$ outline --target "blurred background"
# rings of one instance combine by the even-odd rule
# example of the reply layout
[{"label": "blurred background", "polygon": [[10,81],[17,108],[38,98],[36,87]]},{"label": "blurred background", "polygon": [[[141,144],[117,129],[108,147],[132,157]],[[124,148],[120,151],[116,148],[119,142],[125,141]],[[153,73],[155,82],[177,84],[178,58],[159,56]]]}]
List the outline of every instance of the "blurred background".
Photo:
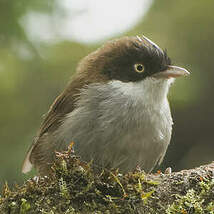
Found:
[{"label": "blurred background", "polygon": [[94,0],[22,0],[16,1],[0,0],[0,187],[6,180],[11,187],[14,183],[22,184],[24,180],[34,175],[35,171],[27,175],[21,174],[21,166],[25,155],[42,121],[42,115],[48,111],[49,107],[55,98],[62,90],[75,70],[77,64],[80,59],[98,47],[105,41],[109,39],[126,35],[145,35],[154,41],[160,46],[167,49],[175,65],[183,66],[191,72],[191,76],[178,79],[171,89],[169,96],[174,121],[173,136],[166,156],[161,168],[172,167],[173,171],[194,167],[214,161],[214,143],[213,139],[214,89],[214,1],[178,0],[180,1],[164,0],[160,1],[156,0],[110,0],[106,1]]}]

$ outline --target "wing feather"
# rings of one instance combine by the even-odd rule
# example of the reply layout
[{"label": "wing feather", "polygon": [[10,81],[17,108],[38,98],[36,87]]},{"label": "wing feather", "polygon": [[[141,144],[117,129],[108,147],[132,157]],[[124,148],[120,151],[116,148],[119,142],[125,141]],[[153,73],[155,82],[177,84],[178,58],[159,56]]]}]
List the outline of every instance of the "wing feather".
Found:
[{"label": "wing feather", "polygon": [[[49,133],[53,133],[60,126],[63,119],[66,115],[74,110],[76,101],[79,95],[79,91],[78,88],[81,88],[81,84],[77,89],[77,87],[73,90],[69,87],[60,95],[57,97],[51,106],[43,122],[36,138],[28,151],[22,166],[22,172],[25,173],[29,172],[32,168],[32,164],[31,157],[40,140],[40,139],[44,134]],[[72,84],[72,83],[73,82],[69,83]]]}]

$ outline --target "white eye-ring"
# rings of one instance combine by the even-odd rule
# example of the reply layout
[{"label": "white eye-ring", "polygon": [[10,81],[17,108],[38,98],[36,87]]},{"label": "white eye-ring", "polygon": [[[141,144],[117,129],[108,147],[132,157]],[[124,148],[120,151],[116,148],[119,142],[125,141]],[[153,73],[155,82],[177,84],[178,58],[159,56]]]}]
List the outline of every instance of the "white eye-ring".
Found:
[{"label": "white eye-ring", "polygon": [[144,68],[143,64],[135,64],[134,67],[136,72],[140,73],[144,72]]}]

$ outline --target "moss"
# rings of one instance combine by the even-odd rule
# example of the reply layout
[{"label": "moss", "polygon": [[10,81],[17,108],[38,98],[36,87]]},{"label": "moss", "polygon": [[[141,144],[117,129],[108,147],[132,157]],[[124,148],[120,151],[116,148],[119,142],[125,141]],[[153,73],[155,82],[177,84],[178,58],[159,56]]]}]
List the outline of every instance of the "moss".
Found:
[{"label": "moss", "polygon": [[166,212],[168,214],[174,214],[181,213],[185,214],[189,213],[200,214],[214,214],[214,179],[210,180],[203,178],[201,178],[201,180],[198,185],[200,186],[199,191],[198,191],[194,189],[189,189],[186,194],[182,196],[180,195],[176,195],[177,199],[176,201],[169,206]]},{"label": "moss", "polygon": [[[21,200],[20,210],[20,214],[28,214],[26,213],[30,210],[31,206],[29,202],[27,202],[27,200],[23,198]],[[12,203],[15,205],[15,204],[13,201]]]},{"label": "moss", "polygon": [[92,168],[92,163],[86,163],[82,161],[78,157],[74,156],[69,152],[57,153],[57,159],[53,167],[53,174],[49,177],[39,177],[27,181],[23,186],[17,187],[13,190],[9,190],[7,184],[5,184],[0,201],[0,213],[7,214],[32,214],[36,213],[49,214],[55,214],[102,213],[106,214],[115,213],[144,213],[149,214],[168,213],[213,213],[214,203],[214,181],[212,175],[202,178],[196,173],[190,173],[190,175],[186,175],[178,173],[174,173],[167,175],[160,173],[148,175],[139,169],[124,175],[120,174],[118,170],[96,169]]},{"label": "moss", "polygon": [[49,177],[39,177],[36,179],[30,179],[22,187],[17,187],[15,191],[10,191],[6,184],[4,188],[3,196],[0,200],[0,207],[3,213],[18,213],[22,214],[29,213],[46,213],[50,214],[55,213],[88,213],[92,212],[101,213],[132,213],[141,202],[145,202],[148,203],[148,199],[151,198],[154,192],[153,187],[158,185],[157,182],[147,178],[143,171],[137,169],[135,172],[124,175],[120,174],[117,170],[107,170],[105,169],[100,172],[94,171],[90,164],[81,161],[78,157],[72,156],[66,152],[64,153],[57,153],[57,159],[53,167],[53,176]]}]

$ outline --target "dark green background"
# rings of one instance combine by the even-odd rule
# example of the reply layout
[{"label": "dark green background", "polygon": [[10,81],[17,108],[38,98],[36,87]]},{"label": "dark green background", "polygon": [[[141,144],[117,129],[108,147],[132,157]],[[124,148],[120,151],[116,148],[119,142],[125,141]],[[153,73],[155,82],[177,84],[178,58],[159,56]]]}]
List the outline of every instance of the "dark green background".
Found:
[{"label": "dark green background", "polygon": [[[27,150],[41,123],[43,114],[47,112],[50,105],[63,88],[74,71],[78,61],[89,52],[96,49],[100,44],[88,45],[79,44],[69,41],[61,41],[49,44],[37,41],[31,42],[20,24],[20,20],[28,11],[36,11],[51,14],[56,6],[57,0],[21,0],[17,1],[0,0],[0,187],[6,179],[10,185],[14,183],[21,183],[35,172],[27,176],[21,173],[21,165]],[[146,16],[125,35],[144,34],[156,42],[162,47],[167,49],[169,54],[176,65],[182,66],[191,71],[191,77],[178,79],[170,91],[169,97],[175,124],[174,125],[172,140],[162,167],[171,166],[173,170],[193,167],[214,160],[213,154],[214,148],[213,136],[214,106],[214,24],[214,0],[203,1],[189,0],[164,0],[160,1],[156,0],[153,4]],[[27,58],[23,53],[23,49],[28,53]]]}]

